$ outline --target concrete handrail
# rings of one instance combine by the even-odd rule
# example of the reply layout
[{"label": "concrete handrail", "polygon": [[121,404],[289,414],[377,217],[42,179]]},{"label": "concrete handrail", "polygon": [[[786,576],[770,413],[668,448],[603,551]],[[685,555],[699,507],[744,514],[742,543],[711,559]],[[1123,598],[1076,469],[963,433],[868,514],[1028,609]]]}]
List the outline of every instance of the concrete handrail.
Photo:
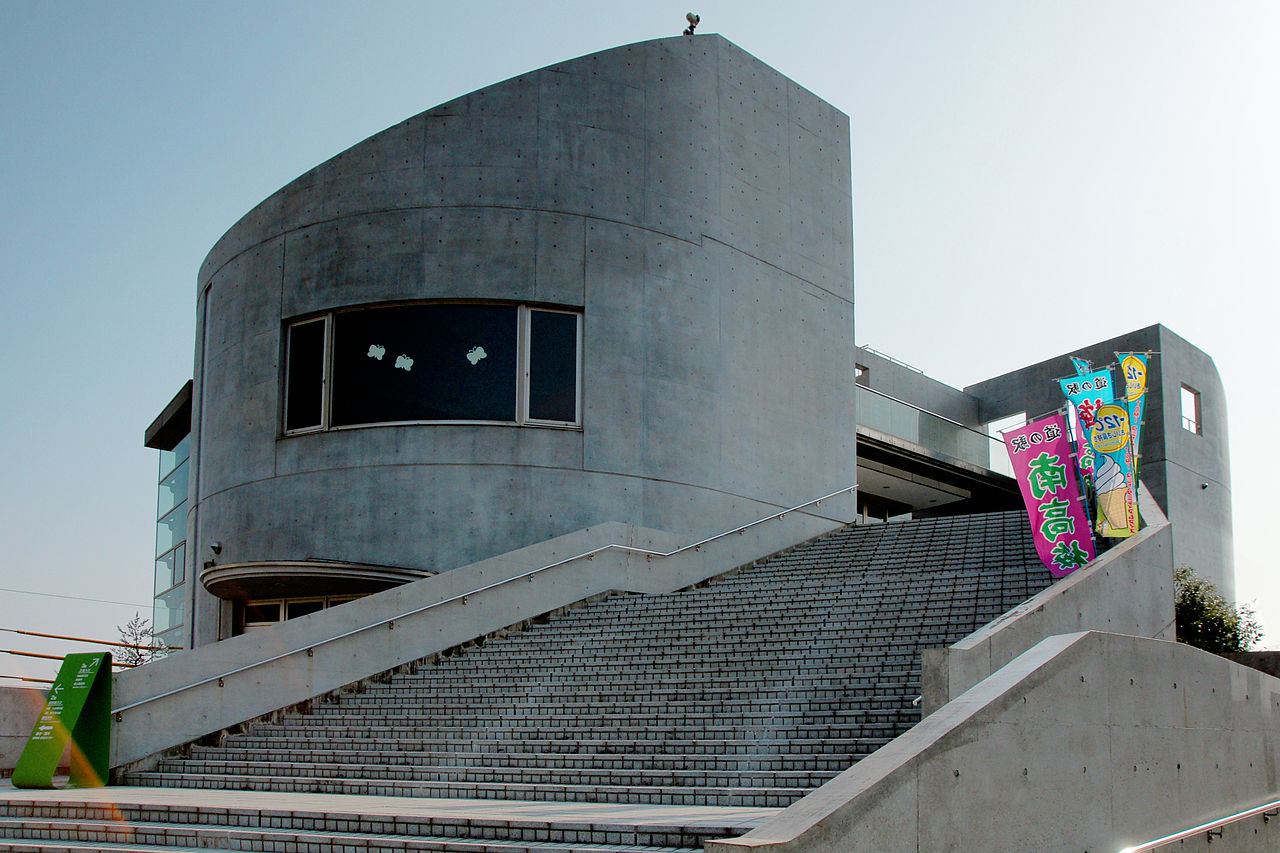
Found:
[{"label": "concrete handrail", "polygon": [[[904,853],[925,850],[1110,850],[1133,839],[1149,838],[1185,814],[1222,814],[1246,803],[1275,798],[1276,758],[1270,751],[1280,697],[1279,679],[1180,643],[1092,631],[1049,636],[903,734],[740,838],[707,841],[706,853]],[[1189,833],[1226,825],[1223,817]],[[1123,853],[1151,850],[1149,845],[1126,848]],[[1227,849],[1261,849],[1229,845]]]},{"label": "concrete handrail", "polygon": [[1214,830],[1218,830],[1235,823],[1259,815],[1270,817],[1280,816],[1280,798],[1234,814],[1140,844],[1123,848],[1119,853],[1146,853],[1176,842],[1191,838],[1203,832],[1212,835]]},{"label": "concrete handrail", "polygon": [[465,603],[467,598],[547,571],[583,559],[589,559],[606,552],[615,551],[649,558],[658,557],[665,558],[696,550],[717,540],[746,531],[757,526],[818,504],[825,500],[855,491],[859,487],[855,484],[817,498],[666,552],[613,543],[608,544],[523,572],[384,618],[294,649],[256,660],[238,667],[112,709],[112,714],[119,714],[167,697],[222,680],[258,667],[296,655],[311,651],[318,646],[338,641],[458,601]]},{"label": "concrete handrail", "polygon": [[1174,639],[1172,527],[1143,485],[1139,494],[1140,511],[1148,526],[1076,572],[1060,580],[948,648],[925,649],[922,654],[923,710],[925,717],[988,676],[1047,636],[1087,630],[1098,630],[1153,638]]}]

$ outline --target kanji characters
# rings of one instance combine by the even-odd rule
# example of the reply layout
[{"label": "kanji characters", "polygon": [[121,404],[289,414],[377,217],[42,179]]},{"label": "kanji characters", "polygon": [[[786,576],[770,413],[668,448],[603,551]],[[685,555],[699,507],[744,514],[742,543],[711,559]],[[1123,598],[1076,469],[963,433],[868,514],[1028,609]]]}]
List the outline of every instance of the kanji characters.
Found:
[{"label": "kanji characters", "polygon": [[1027,481],[1034,496],[1037,500],[1043,500],[1046,494],[1055,493],[1067,486],[1067,466],[1061,462],[1059,456],[1051,455],[1046,451],[1030,461]]},{"label": "kanji characters", "polygon": [[1056,541],[1060,536],[1075,533],[1075,520],[1069,516],[1070,505],[1069,501],[1053,498],[1046,502],[1041,504],[1037,507],[1043,515],[1043,520],[1040,526],[1041,533],[1050,541]]},{"label": "kanji characters", "polygon": [[1052,550],[1051,555],[1055,564],[1062,570],[1073,570],[1085,565],[1089,562],[1089,556],[1081,547],[1078,541],[1074,539],[1057,542]]}]

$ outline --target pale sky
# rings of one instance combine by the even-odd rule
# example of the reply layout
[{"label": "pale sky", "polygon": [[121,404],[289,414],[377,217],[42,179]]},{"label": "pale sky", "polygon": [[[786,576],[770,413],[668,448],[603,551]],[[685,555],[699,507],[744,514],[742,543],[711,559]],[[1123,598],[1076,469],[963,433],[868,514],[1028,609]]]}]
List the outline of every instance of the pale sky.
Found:
[{"label": "pale sky", "polygon": [[[705,32],[719,33],[851,115],[855,220],[856,338],[957,387],[1158,321],[1215,357],[1229,402],[1238,595],[1254,603],[1269,632],[1262,645],[1280,649],[1280,590],[1268,545],[1272,431],[1280,232],[1280,3],[1172,0],[776,3],[738,1],[695,4]],[[469,91],[545,65],[630,42],[679,34],[687,6],[657,3],[401,2],[9,2],[0,3],[0,543],[0,627],[108,638],[137,611],[150,616],[157,454],[142,447],[142,431],[192,373],[196,272],[212,243],[256,203],[313,166],[392,124]],[[75,652],[76,646],[0,633],[0,649]],[[0,654],[0,674],[51,674],[52,664]]]}]

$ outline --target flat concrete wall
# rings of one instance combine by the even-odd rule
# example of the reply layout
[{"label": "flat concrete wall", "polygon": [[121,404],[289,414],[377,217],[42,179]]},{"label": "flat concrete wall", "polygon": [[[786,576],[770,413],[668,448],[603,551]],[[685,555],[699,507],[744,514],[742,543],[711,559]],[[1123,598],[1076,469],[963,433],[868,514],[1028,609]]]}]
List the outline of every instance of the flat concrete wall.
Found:
[{"label": "flat concrete wall", "polygon": [[964,392],[863,348],[858,348],[857,363],[867,369],[860,379],[860,384],[933,413],[976,428],[981,424],[978,399]]},{"label": "flat concrete wall", "polygon": [[[922,721],[919,725],[741,839],[707,843],[707,853],[750,851],[962,853],[979,850],[1107,853],[1275,799],[1280,779],[1280,680],[1216,656],[1173,642],[1093,632],[1047,638]],[[1231,836],[1247,843],[1212,850],[1255,851],[1257,835],[1243,830]]]},{"label": "flat concrete wall", "polygon": [[0,776],[11,775],[34,727],[45,701],[44,692],[36,689],[13,687],[0,687]]},{"label": "flat concrete wall", "polygon": [[[665,558],[612,547],[590,557],[572,558],[611,545],[668,552],[691,542],[686,538],[616,523],[608,523],[247,634],[187,651],[114,676],[113,687],[112,767],[148,760],[162,751],[339,688],[593,596],[616,590],[651,593],[672,591],[725,572],[834,529],[842,523],[811,513],[793,512]],[[555,568],[503,584],[511,578],[565,559]],[[405,615],[433,604],[432,610]]]},{"label": "flat concrete wall", "polygon": [[[209,558],[228,563],[318,559],[445,571],[610,520],[698,536],[856,481],[851,200],[848,117],[717,35],[643,42],[562,63],[474,92],[391,127],[312,170],[261,203],[217,242],[200,272],[193,412],[193,499],[188,540],[193,578]],[[487,300],[578,309],[583,313],[582,429],[458,424],[385,425],[284,437],[281,426],[283,329],[291,319],[336,309],[415,300]],[[196,645],[218,637],[217,603],[195,584]]]},{"label": "flat concrete wall", "polygon": [[924,650],[922,668],[923,712],[932,713],[1046,637],[1085,630],[1097,630],[1168,640],[1175,638],[1174,600],[1175,596],[1171,540],[1173,531],[1144,490],[1139,499],[1145,519],[1156,522],[1107,552],[1086,567],[1051,585],[1047,589],[950,647]]}]

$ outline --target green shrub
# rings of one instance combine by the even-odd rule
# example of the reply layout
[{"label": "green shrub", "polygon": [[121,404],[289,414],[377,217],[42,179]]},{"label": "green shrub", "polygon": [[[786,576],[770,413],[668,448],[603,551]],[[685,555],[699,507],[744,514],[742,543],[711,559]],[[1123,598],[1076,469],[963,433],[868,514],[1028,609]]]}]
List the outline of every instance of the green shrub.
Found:
[{"label": "green shrub", "polygon": [[1262,628],[1255,618],[1252,608],[1227,602],[1212,583],[1197,576],[1190,567],[1176,569],[1175,582],[1176,639],[1181,642],[1213,653],[1245,651],[1262,636]]}]

